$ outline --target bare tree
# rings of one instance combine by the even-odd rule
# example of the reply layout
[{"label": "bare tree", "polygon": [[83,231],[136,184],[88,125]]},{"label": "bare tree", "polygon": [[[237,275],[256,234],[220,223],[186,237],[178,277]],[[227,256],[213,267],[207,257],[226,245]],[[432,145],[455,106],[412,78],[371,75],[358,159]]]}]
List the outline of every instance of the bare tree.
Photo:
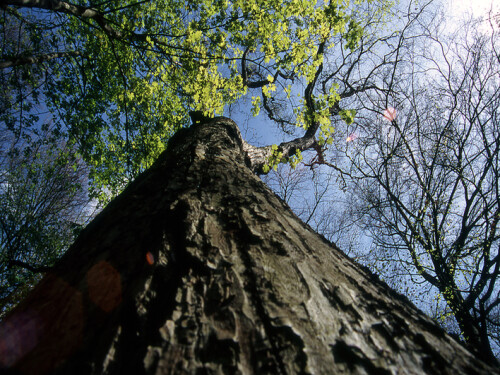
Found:
[{"label": "bare tree", "polygon": [[418,39],[401,34],[397,53],[405,58],[378,77],[380,84],[378,88],[358,96],[359,109],[357,121],[350,127],[344,127],[346,133],[356,132],[357,140],[344,146],[346,159],[333,165],[350,183],[350,191],[357,205],[357,217],[363,219],[364,228],[372,236],[375,246],[372,260],[382,272],[389,264],[398,264],[399,274],[436,291],[445,303],[437,313],[444,319],[450,312],[455,320],[462,338],[486,358],[495,361],[491,346],[498,347],[500,289],[497,282],[500,270],[500,231],[497,224],[500,219],[500,159],[500,129],[499,125],[500,83],[498,34],[493,31],[488,35],[476,31],[473,19],[464,24],[459,31],[447,37],[440,30],[438,17],[428,24],[418,23],[423,32]]},{"label": "bare tree", "polygon": [[315,153],[308,152],[304,157],[304,162],[295,168],[285,164],[281,164],[273,171],[266,175],[262,176],[263,181],[281,197],[304,222],[327,239],[342,248],[347,254],[356,258],[364,253],[361,232],[358,226],[352,224],[352,205],[344,191],[338,188],[341,183],[335,174],[331,169],[314,164]]}]

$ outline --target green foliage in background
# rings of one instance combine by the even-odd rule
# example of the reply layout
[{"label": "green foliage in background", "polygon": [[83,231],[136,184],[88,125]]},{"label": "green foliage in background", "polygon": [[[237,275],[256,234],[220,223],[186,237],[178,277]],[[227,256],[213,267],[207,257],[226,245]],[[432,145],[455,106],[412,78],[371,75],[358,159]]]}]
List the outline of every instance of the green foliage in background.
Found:
[{"label": "green foliage in background", "polygon": [[56,145],[39,143],[36,147],[32,145],[20,151],[12,147],[0,149],[0,159],[2,168],[0,174],[0,317],[21,299],[26,291],[40,278],[40,273],[48,270],[70,245],[92,213],[85,187],[86,169],[82,162],[72,156],[74,151],[62,145]]}]

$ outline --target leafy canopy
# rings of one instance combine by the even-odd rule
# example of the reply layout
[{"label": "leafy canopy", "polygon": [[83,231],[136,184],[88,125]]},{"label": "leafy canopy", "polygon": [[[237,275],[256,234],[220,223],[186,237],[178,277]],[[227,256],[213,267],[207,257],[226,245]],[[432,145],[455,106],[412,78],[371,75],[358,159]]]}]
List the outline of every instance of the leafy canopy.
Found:
[{"label": "leafy canopy", "polygon": [[[343,34],[348,45],[354,46],[363,31],[348,14],[348,1],[334,0],[327,2],[311,0],[196,0],[188,1],[170,0],[148,1],[113,0],[91,5],[83,0],[71,3],[60,1],[8,0],[0,21],[5,35],[15,35],[11,43],[4,43],[0,65],[3,69],[2,80],[10,83],[3,92],[1,118],[11,130],[34,129],[41,123],[51,124],[54,134],[67,137],[70,143],[76,144],[83,158],[90,166],[91,185],[94,194],[104,200],[119,191],[127,181],[149,165],[165,147],[165,141],[179,128],[188,124],[186,109],[201,110],[210,115],[222,114],[224,107],[247,93],[248,88],[260,88],[263,96],[271,97],[279,85],[281,91],[291,92],[291,84],[297,82],[307,85],[316,79],[328,42],[333,35]],[[306,109],[306,97],[295,110],[298,125],[307,129],[312,121],[321,123],[322,139],[327,138],[332,131],[327,108],[338,99],[333,87],[329,94],[314,99],[320,104],[313,117]],[[254,97],[257,105],[261,97]],[[46,111],[50,114],[38,116]]]}]

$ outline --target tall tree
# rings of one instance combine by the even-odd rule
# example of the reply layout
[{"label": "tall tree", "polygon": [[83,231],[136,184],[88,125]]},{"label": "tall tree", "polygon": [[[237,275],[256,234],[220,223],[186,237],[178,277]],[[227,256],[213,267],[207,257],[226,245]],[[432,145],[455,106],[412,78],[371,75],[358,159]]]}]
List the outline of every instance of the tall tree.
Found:
[{"label": "tall tree", "polygon": [[[1,3],[0,28],[1,42],[0,49],[0,122],[17,138],[25,140],[36,139],[50,126],[55,142],[63,141],[87,163],[92,196],[105,201],[122,189],[128,182],[155,159],[164,148],[167,140],[176,130],[187,124],[187,109],[197,110],[208,116],[221,112],[225,106],[251,90],[258,93],[251,98],[256,112],[262,105],[271,117],[277,118],[275,109],[280,98],[301,93],[298,100],[289,100],[297,115],[293,123],[281,122],[280,126],[300,124],[301,136],[282,145],[259,150],[258,168],[262,170],[316,144],[316,133],[322,143],[332,134],[327,103],[338,101],[334,86],[321,95],[315,90],[317,78],[323,68],[324,55],[340,35],[349,46],[354,46],[362,32],[346,1],[319,2],[296,0],[283,1],[255,0],[212,1],[198,0],[186,3],[173,0],[132,2],[116,0],[96,4],[82,0],[70,1],[8,0]],[[380,14],[387,2],[378,1]]]},{"label": "tall tree", "polygon": [[[320,68],[325,48],[334,35],[340,34],[353,43],[358,39],[360,30],[348,10],[347,2],[286,1],[252,0],[215,1],[197,0],[182,2],[172,0],[131,2],[123,0],[115,0],[96,3],[85,1],[6,0],[2,2],[0,17],[0,130],[9,132],[24,145],[44,135],[46,129],[51,128],[50,139],[65,144],[87,163],[92,196],[106,202],[156,158],[165,147],[166,141],[174,132],[188,123],[187,116],[188,109],[197,110],[209,115],[222,112],[225,104],[232,102],[252,89],[266,94],[264,102],[271,99],[272,91],[297,84],[310,86],[316,70]],[[287,155],[311,146],[317,127],[314,123],[306,141],[287,148]],[[11,264],[15,256],[8,256],[4,262],[3,278],[18,276]],[[40,254],[31,254],[35,266],[51,264],[52,259],[40,262],[46,246],[40,246]],[[23,215],[11,216],[10,228],[25,228]],[[39,228],[38,236],[43,237],[46,226],[29,223],[30,229]],[[260,165],[267,165],[272,149],[262,155]],[[72,163],[72,155],[67,154],[68,160],[59,162],[61,166]]]},{"label": "tall tree", "polygon": [[254,174],[252,155],[257,155],[254,148],[242,141],[236,124],[227,118],[217,118],[178,132],[169,142],[167,149],[150,169],[141,175],[101,212],[33,293],[14,310],[0,328],[0,357],[3,367],[26,374],[206,373],[288,374],[293,373],[368,373],[491,374],[500,372],[484,363],[445,333],[431,320],[377,279],[303,224]]}]

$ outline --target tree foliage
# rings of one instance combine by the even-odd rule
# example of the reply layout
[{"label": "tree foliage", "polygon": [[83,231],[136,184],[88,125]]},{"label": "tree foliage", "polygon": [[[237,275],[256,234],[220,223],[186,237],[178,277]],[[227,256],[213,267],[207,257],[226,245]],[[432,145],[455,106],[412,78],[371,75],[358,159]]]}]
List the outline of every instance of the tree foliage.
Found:
[{"label": "tree foliage", "polygon": [[[12,143],[4,142],[1,149],[0,182],[0,316],[17,303],[63,253],[69,246],[91,215],[91,210],[86,192],[86,169],[81,161],[75,159],[69,155],[73,150],[67,147],[58,147],[41,143],[36,146],[25,147],[20,151]],[[71,165],[67,160],[74,160]]]},{"label": "tree foliage", "polygon": [[[311,90],[323,65],[324,55],[334,35],[342,34],[348,45],[354,46],[362,31],[355,19],[348,14],[347,1],[331,1],[325,4],[302,0],[274,1],[215,1],[201,0],[185,2],[172,0],[132,2],[117,0],[94,4],[83,1],[70,2],[41,0],[9,0],[4,2],[1,22],[4,39],[0,62],[2,78],[7,84],[2,95],[2,118],[13,131],[25,131],[41,122],[53,121],[57,134],[63,134],[78,150],[90,167],[90,178],[95,195],[104,200],[121,189],[127,181],[149,165],[164,148],[165,142],[176,130],[187,124],[187,109],[201,110],[210,115],[222,113],[225,105],[246,94],[249,89],[260,89],[260,96],[254,96],[253,101],[268,106],[276,90],[291,92],[294,82],[307,87],[296,109],[298,125],[316,130],[319,123],[326,139],[331,132],[326,104],[338,100],[334,87],[326,95],[314,96]],[[16,34],[17,43],[8,43],[10,34]],[[42,118],[36,109],[47,114]]]}]

